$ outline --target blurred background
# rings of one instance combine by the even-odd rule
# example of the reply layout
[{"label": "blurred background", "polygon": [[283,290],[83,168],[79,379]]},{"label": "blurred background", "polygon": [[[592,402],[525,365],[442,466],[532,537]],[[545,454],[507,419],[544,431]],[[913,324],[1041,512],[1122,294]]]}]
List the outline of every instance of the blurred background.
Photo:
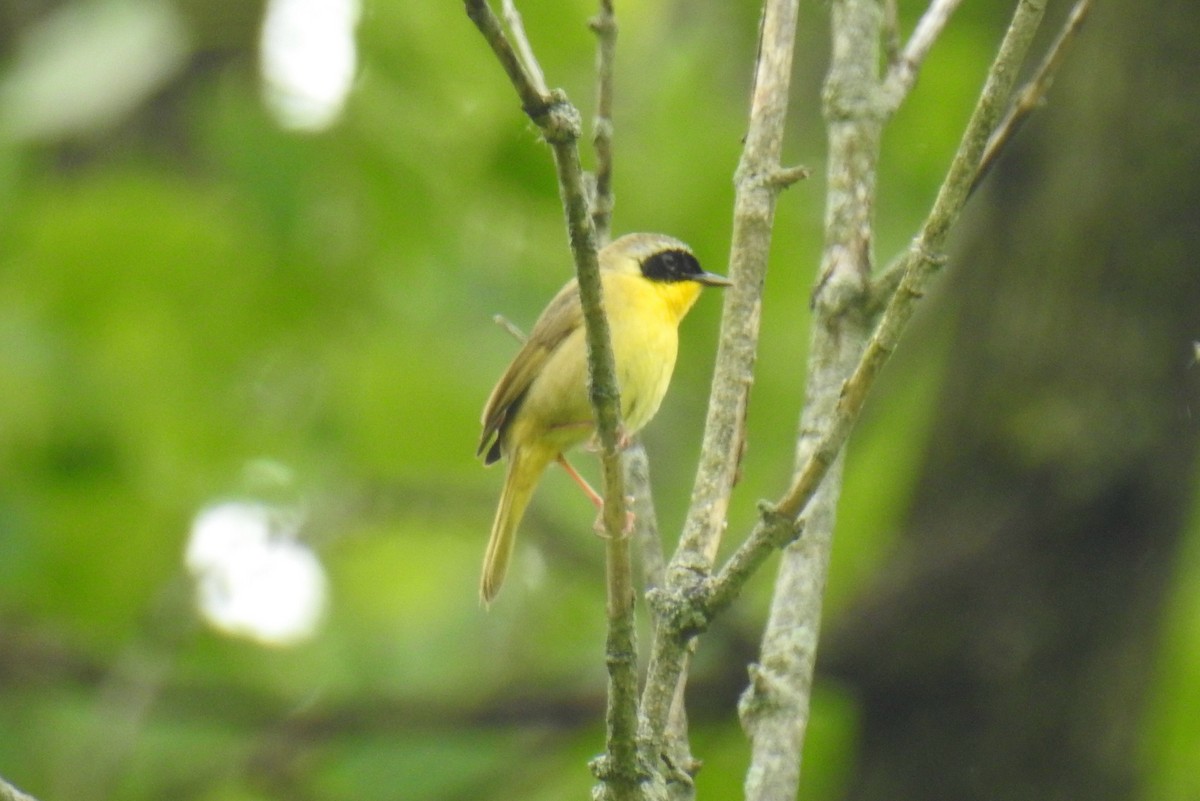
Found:
[{"label": "blurred background", "polygon": [[[588,759],[603,748],[603,550],[590,529],[593,512],[559,470],[549,472],[528,515],[505,592],[487,613],[476,602],[478,567],[502,477],[473,459],[482,402],[517,345],[491,318],[500,312],[524,329],[571,272],[551,161],[461,4],[371,1],[0,0],[0,775],[42,799],[585,799]],[[1101,2],[1050,96],[969,208],[942,280],[883,379],[850,446],[801,794],[802,798],[1200,799],[1200,519],[1195,511],[1200,321],[1200,155],[1199,7],[1170,0],[1152,14],[1132,0]],[[707,269],[724,272],[759,10],[756,3],[619,3],[614,231],[660,230],[690,242]],[[785,162],[810,165],[815,177],[780,196],[743,479],[731,513],[729,542],[749,529],[757,502],[786,487],[805,368],[809,294],[821,248],[824,148],[819,92],[828,54],[828,4],[803,3]],[[965,3],[884,139],[876,257],[881,266],[906,245],[932,199],[1013,3]],[[748,753],[734,710],[762,630],[771,569],[702,641],[690,688],[699,799],[739,798]],[[675,384],[645,439],[664,539],[674,542],[693,478],[721,304],[712,292],[685,321]],[[591,115],[594,7],[576,0],[521,9],[548,78]],[[906,33],[925,4],[901,0]],[[1041,46],[1068,9],[1054,0]]]}]

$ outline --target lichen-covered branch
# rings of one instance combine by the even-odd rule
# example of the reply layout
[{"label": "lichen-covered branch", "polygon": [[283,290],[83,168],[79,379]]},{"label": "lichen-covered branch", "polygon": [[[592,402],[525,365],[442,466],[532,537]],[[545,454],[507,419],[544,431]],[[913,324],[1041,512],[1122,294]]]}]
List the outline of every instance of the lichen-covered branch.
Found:
[{"label": "lichen-covered branch", "polygon": [[736,192],[729,273],[734,285],[726,290],[721,334],[698,473],[683,534],[668,569],[666,588],[651,597],[658,620],[643,697],[641,737],[647,760],[659,758],[677,689],[686,665],[689,641],[699,629],[674,614],[702,595],[703,578],[711,569],[725,526],[726,511],[740,455],[758,338],[761,305],[776,197],[783,187],[804,175],[803,170],[784,170],[780,165],[797,16],[798,0],[765,0],[746,144],[735,176]]},{"label": "lichen-covered branch", "polygon": [[[832,5],[832,55],[823,98],[829,145],[823,257],[814,294],[805,403],[801,419],[795,460],[798,471],[818,448],[823,426],[835,409],[841,385],[858,360],[870,331],[871,320],[863,314],[872,260],[877,167],[883,124],[888,112],[878,99],[880,57],[887,26],[885,11],[873,0],[839,0]],[[826,455],[828,475],[797,525],[795,512],[764,509],[764,519],[773,530],[786,533],[788,525],[804,533],[784,551],[757,664],[751,667],[751,682],[739,704],[740,717],[751,742],[751,760],[744,787],[747,801],[794,797],[798,785],[829,557],[841,481],[841,457],[833,453]],[[715,592],[728,596],[749,571],[737,566],[762,557],[753,551],[736,554],[719,576]],[[900,65],[913,65],[921,60],[906,50]]]}]

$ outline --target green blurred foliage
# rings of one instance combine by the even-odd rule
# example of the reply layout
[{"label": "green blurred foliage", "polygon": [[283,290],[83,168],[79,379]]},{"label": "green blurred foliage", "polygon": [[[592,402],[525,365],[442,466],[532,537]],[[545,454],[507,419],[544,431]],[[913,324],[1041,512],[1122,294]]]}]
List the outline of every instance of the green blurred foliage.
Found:
[{"label": "green blurred foliage", "polygon": [[[501,476],[472,459],[482,401],[516,346],[490,319],[499,311],[526,329],[570,270],[551,161],[460,4],[376,2],[367,4],[359,30],[359,75],[342,119],[319,135],[283,132],[262,105],[254,51],[261,11],[230,3],[178,5],[188,51],[138,105],[87,129],[0,140],[0,729],[0,774],[45,799],[443,799],[587,797],[587,760],[602,746],[602,551],[590,530],[592,512],[557,471],[547,476],[525,526],[509,585],[490,613],[477,608],[476,573]],[[621,8],[616,111],[616,231],[664,230],[690,242],[708,268],[723,272],[758,17],[756,4],[635,3]],[[195,616],[181,560],[191,518],[212,501],[253,493],[246,466],[265,457],[286,466],[331,581],[331,608],[316,639],[288,650],[270,650],[207,631]],[[814,177],[780,197],[744,474],[731,514],[731,542],[753,522],[756,500],[776,496],[787,483],[803,385],[810,291],[820,247],[823,145],[819,103],[828,8],[804,3],[787,160],[810,165]],[[918,464],[940,372],[939,320],[920,320],[920,341],[891,368],[852,445],[828,598],[836,608],[886,555]],[[967,7],[933,55],[920,86],[885,138],[878,259],[885,260],[911,236],[951,153],[999,31],[996,14]],[[770,594],[767,572],[702,645],[694,683],[716,698],[694,716],[701,800],[736,797],[748,755],[733,708]],[[662,528],[669,542],[681,524],[697,456],[721,299],[710,292],[685,324],[675,384],[646,436]],[[1185,576],[1145,759],[1163,771],[1154,798],[1192,799],[1198,790],[1179,750],[1197,739],[1195,704],[1177,705],[1200,658],[1200,633],[1193,624],[1195,576]],[[589,3],[527,4],[524,19],[548,77],[589,114],[593,61]],[[805,766],[805,798],[836,798],[853,760],[854,700],[824,687],[816,697]],[[42,21],[25,4],[3,3],[2,78],[11,83],[24,67],[20,44]],[[907,27],[920,6],[901,3]]]}]

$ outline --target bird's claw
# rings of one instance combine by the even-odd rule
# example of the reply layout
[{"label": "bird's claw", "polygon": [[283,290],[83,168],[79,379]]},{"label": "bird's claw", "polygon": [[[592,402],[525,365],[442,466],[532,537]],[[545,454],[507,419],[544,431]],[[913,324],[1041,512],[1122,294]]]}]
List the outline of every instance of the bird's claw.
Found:
[{"label": "bird's claw", "polygon": [[[632,437],[622,425],[616,432],[616,449],[619,453],[629,448],[633,441]],[[598,434],[593,434],[582,447],[586,452],[593,453],[600,453],[602,449]]]},{"label": "bird's claw", "polygon": [[[625,517],[625,521],[621,533],[621,537],[626,537],[633,533],[636,516],[630,507],[635,499],[631,496],[626,496],[625,500],[626,504]],[[597,515],[593,524],[593,531],[602,539],[610,539],[605,525],[603,508],[602,507]]]}]

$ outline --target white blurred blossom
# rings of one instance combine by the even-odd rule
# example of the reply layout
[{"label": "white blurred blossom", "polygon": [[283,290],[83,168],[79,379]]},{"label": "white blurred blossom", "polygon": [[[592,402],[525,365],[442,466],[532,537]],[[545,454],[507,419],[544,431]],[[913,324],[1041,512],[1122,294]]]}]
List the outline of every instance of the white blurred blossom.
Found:
[{"label": "white blurred blossom", "polygon": [[355,33],[360,13],[359,0],[268,0],[260,44],[260,66],[267,105],[278,121],[286,127],[299,130],[322,130],[332,124],[340,114],[354,79],[357,62]]},{"label": "white blurred blossom", "polygon": [[226,501],[204,508],[194,518],[184,561],[195,582],[198,609],[208,623],[220,631],[271,645],[293,645],[313,636],[321,620],[326,602],[327,580],[321,563],[310,548],[296,538],[302,518],[298,512],[254,501]]}]

